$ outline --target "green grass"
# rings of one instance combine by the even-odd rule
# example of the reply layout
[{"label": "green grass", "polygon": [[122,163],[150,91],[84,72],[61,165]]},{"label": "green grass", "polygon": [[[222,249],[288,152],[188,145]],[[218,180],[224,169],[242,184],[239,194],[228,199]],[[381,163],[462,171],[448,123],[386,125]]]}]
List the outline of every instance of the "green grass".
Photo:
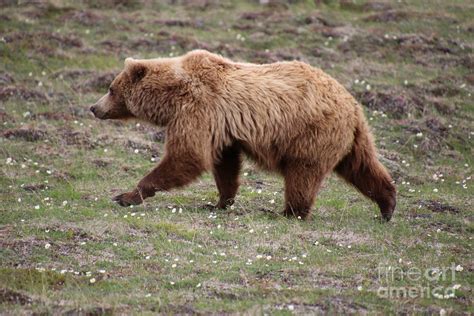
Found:
[{"label": "green grass", "polygon": [[[307,0],[267,8],[254,1],[210,1],[206,9],[195,5],[159,3],[149,4],[133,1],[105,1],[102,9],[84,3],[55,1],[48,5],[13,5],[2,7],[0,55],[0,314],[58,313],[135,314],[247,313],[251,314],[432,313],[472,314],[473,191],[472,180],[474,122],[472,62],[474,44],[470,33],[473,5],[466,1],[404,2],[380,1],[395,10],[415,14],[416,18],[376,22],[365,19],[370,15],[384,15],[367,1],[322,1],[321,6]],[[157,129],[142,124],[105,122],[92,119],[87,107],[104,93],[100,87],[86,84],[106,72],[120,70],[125,56],[150,57],[175,55],[203,46],[237,60],[261,62],[298,58],[324,69],[360,98],[369,86],[377,98],[384,92],[392,98],[382,114],[378,104],[365,108],[383,160],[394,176],[398,190],[398,206],[392,222],[384,225],[377,220],[378,208],[334,175],[328,179],[318,196],[310,221],[289,220],[279,215],[284,203],[282,178],[258,170],[251,161],[246,161],[242,175],[242,184],[233,209],[211,212],[203,205],[216,202],[218,197],[212,176],[207,174],[185,189],[159,194],[135,208],[121,208],[110,200],[112,196],[134,187],[141,177],[155,165],[150,158],[163,155],[164,143],[153,140]],[[418,271],[426,273],[436,268],[455,269],[436,278],[429,274],[414,280],[399,272]],[[380,291],[386,288],[418,291],[411,297],[384,297]],[[456,296],[444,299],[420,294],[427,289],[453,290]],[[401,95],[411,101],[401,115],[393,111]],[[410,33],[416,40],[413,44],[385,38],[385,34],[399,39]],[[256,13],[255,19],[242,19],[242,13]],[[169,20],[183,21],[184,26],[166,25]],[[29,97],[24,95],[35,92],[45,97]],[[16,96],[7,96],[4,89],[11,89]],[[67,41],[73,35],[81,44]]]}]

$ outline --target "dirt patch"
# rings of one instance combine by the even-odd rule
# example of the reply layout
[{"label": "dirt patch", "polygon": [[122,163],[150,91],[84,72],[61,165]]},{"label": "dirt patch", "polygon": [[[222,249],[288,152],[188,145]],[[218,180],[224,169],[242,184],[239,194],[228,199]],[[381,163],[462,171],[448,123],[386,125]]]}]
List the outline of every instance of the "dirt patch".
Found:
[{"label": "dirt patch", "polygon": [[71,69],[67,70],[64,70],[55,72],[52,76],[54,78],[61,78],[67,80],[75,80],[81,77],[90,76],[96,74],[95,72],[91,70],[81,69]]},{"label": "dirt patch", "polygon": [[51,32],[16,32],[7,34],[4,38],[5,42],[9,44],[12,43],[24,42],[34,47],[43,43],[48,42],[57,46],[64,49],[73,48],[80,48],[84,46],[84,45],[81,39],[72,34],[62,34]]},{"label": "dirt patch", "polygon": [[337,38],[344,38],[344,40],[347,40],[356,34],[357,34],[357,29],[354,28],[350,26],[341,26],[339,27],[326,27],[316,28],[313,30],[319,33],[320,33],[324,36],[330,38],[328,37]]},{"label": "dirt patch", "polygon": [[381,34],[375,33],[363,33],[357,34],[338,45],[338,50],[349,56],[358,55],[372,56],[381,59],[386,59],[388,55],[397,58],[414,58],[416,62],[425,65],[432,64],[439,68],[438,58],[448,55],[454,56],[461,59],[473,50],[470,46],[453,39],[446,39],[435,36],[430,36],[419,34],[406,34],[396,35]]},{"label": "dirt patch", "polygon": [[[160,308],[159,312],[162,313],[172,315],[202,315],[203,313],[198,312],[191,304],[177,305],[173,304],[169,304],[162,308]],[[156,307],[151,307],[150,311],[154,312],[158,312],[159,311],[154,308]]]},{"label": "dirt patch", "polygon": [[64,15],[61,19],[63,22],[67,22],[72,21],[80,24],[86,26],[98,26],[104,22],[105,17],[94,12],[90,10],[80,10],[76,11],[70,12]]},{"label": "dirt patch", "polygon": [[399,21],[417,17],[417,14],[413,12],[402,11],[396,10],[389,10],[385,11],[381,11],[383,12],[373,14],[363,19],[366,22],[381,22],[385,23],[390,22],[399,22]]},{"label": "dirt patch", "polygon": [[152,22],[154,23],[154,24],[162,26],[175,27],[184,27],[203,28],[204,26],[204,21],[199,19],[194,20],[174,19],[158,19]]},{"label": "dirt patch", "polygon": [[322,300],[316,304],[301,303],[300,301],[293,301],[287,304],[278,304],[270,308],[273,310],[291,310],[291,314],[299,315],[318,314],[340,314],[344,315],[349,314],[363,314],[361,315],[367,314],[368,308],[361,304],[357,303],[350,299],[337,296],[333,297],[327,297],[323,302]]},{"label": "dirt patch", "polygon": [[158,155],[159,153],[156,147],[149,144],[144,143],[139,141],[135,141],[130,139],[126,141],[126,147],[136,150],[144,151],[153,155]]},{"label": "dirt patch", "polygon": [[399,121],[399,124],[405,128],[411,135],[421,133],[421,142],[419,146],[420,150],[430,156],[436,151],[441,149],[442,145],[450,146],[446,139],[448,129],[441,119],[437,117],[431,116],[427,116],[423,119],[419,120],[405,120]]},{"label": "dirt patch", "polygon": [[103,251],[100,255],[93,255],[87,252],[81,245],[84,242],[96,242],[99,238],[79,228],[73,227],[69,227],[61,228],[54,225],[45,226],[40,225],[36,228],[59,232],[62,234],[61,240],[55,240],[41,239],[31,236],[22,238],[12,239],[5,238],[0,241],[0,246],[5,249],[12,251],[17,255],[4,265],[12,267],[33,269],[37,266],[37,262],[31,260],[34,255],[36,250],[44,248],[45,244],[48,243],[51,245],[52,256],[62,256],[75,258],[78,266],[87,265],[98,260],[108,260],[114,256],[107,251]]},{"label": "dirt patch", "polygon": [[433,200],[421,200],[417,202],[417,205],[420,205],[428,209],[433,212],[438,213],[459,213],[459,209],[456,207],[452,206],[448,204],[445,204],[439,201]]},{"label": "dirt patch", "polygon": [[357,2],[352,0],[340,0],[339,2],[340,8],[344,10],[357,11],[367,12],[368,11],[386,11],[391,10],[393,9],[391,5],[389,3],[385,2],[369,1],[365,3],[361,2]]},{"label": "dirt patch", "polygon": [[47,226],[43,228],[46,229],[53,231],[64,233],[66,234],[68,240],[73,241],[77,244],[77,243],[81,242],[97,240],[97,238],[89,233],[78,227],[67,227],[67,225],[65,225],[66,227],[58,225],[54,225],[50,226]]},{"label": "dirt patch", "polygon": [[456,108],[455,104],[446,102],[442,99],[441,98],[425,96],[426,103],[431,105],[440,113],[446,115],[450,115],[454,113],[456,109]]},{"label": "dirt patch", "polygon": [[447,40],[434,36],[427,36],[419,34],[406,34],[397,37],[394,41],[397,45],[396,46],[401,52],[410,53],[433,53],[454,54],[458,53],[462,50],[464,50],[463,45],[456,41],[451,39]]},{"label": "dirt patch", "polygon": [[213,50],[213,46],[207,43],[200,41],[195,38],[167,32],[168,31],[161,31],[153,38],[140,38],[130,42],[127,47],[131,50],[143,49],[145,50],[164,53],[168,53],[172,47],[180,48],[178,49],[185,51],[196,49],[202,49]]},{"label": "dirt patch", "polygon": [[305,59],[300,50],[295,48],[288,48],[284,49],[277,49],[270,51],[264,51],[254,50],[249,53],[249,61],[256,63],[267,63],[281,61],[304,60]]},{"label": "dirt patch", "polygon": [[74,119],[75,118],[71,115],[67,113],[59,112],[41,112],[43,113],[39,113],[33,114],[32,113],[31,118],[36,120],[41,119],[45,120],[64,121],[69,121]]},{"label": "dirt patch", "polygon": [[173,0],[171,1],[173,4],[177,4],[185,6],[189,10],[197,9],[200,10],[205,10],[219,7],[221,2],[220,0]]},{"label": "dirt patch", "polygon": [[274,13],[270,10],[265,10],[267,11],[261,11],[243,12],[244,13],[240,14],[239,19],[243,20],[258,21],[256,20],[260,21],[263,19],[265,19],[271,16]]},{"label": "dirt patch", "polygon": [[9,121],[14,122],[15,120],[12,116],[6,113],[7,112],[0,111],[0,122],[7,122]]},{"label": "dirt patch", "polygon": [[164,143],[166,139],[166,132],[165,130],[161,130],[161,131],[154,132],[150,132],[147,134],[150,141]]},{"label": "dirt patch", "polygon": [[329,18],[324,17],[320,14],[316,13],[312,13],[312,14],[305,17],[301,20],[300,24],[309,25],[319,25],[329,27],[336,27],[341,26],[343,25],[339,23],[328,19]]},{"label": "dirt patch", "polygon": [[351,286],[351,285],[345,282],[346,280],[322,273],[315,271],[300,270],[288,269],[284,269],[274,273],[272,272],[256,278],[258,278],[261,280],[272,280],[290,287],[296,287],[301,284],[301,280],[305,279],[305,282],[309,282],[314,288],[325,289],[330,289],[339,290],[347,288]]},{"label": "dirt patch", "polygon": [[327,309],[324,305],[320,304],[316,304],[296,303],[292,302],[288,304],[280,304],[273,306],[272,310],[290,310],[291,307],[291,314],[294,315],[320,315],[327,314]]},{"label": "dirt patch", "polygon": [[446,136],[448,129],[444,123],[442,122],[440,118],[434,117],[428,117],[424,119],[424,124],[429,131],[433,134],[438,135],[436,136],[442,137]]},{"label": "dirt patch", "polygon": [[55,16],[72,10],[71,6],[66,6],[56,5],[51,2],[53,1],[29,1],[24,3],[20,3],[23,5],[28,5],[26,9],[23,13],[26,16],[33,19],[49,18],[53,18]]},{"label": "dirt patch", "polygon": [[100,307],[84,308],[80,307],[75,309],[68,310],[63,313],[63,315],[70,316],[92,316],[109,315],[113,315],[114,313],[114,309],[107,307]]},{"label": "dirt patch", "polygon": [[10,85],[15,83],[15,81],[14,79],[9,73],[5,72],[0,72],[0,86]]},{"label": "dirt patch", "polygon": [[[316,25],[324,25],[321,21],[314,18],[314,22],[310,17],[298,17],[297,24],[292,24],[288,22],[295,18],[287,11],[267,10],[269,11],[245,12],[240,15],[241,18],[236,20],[236,22],[232,24],[232,28],[236,30],[247,31],[252,34],[261,34],[259,41],[255,40],[254,44],[261,47],[263,43],[270,41],[282,34],[293,35],[297,36],[302,29],[298,29],[298,25],[306,29]],[[252,35],[251,36],[247,38],[252,38]]]},{"label": "dirt patch", "polygon": [[99,2],[98,2],[94,0],[85,0],[84,2],[89,8],[100,9],[105,9],[103,8],[112,9],[124,10],[127,9],[138,9],[143,5],[142,1],[134,0],[103,0]]},{"label": "dirt patch", "polygon": [[430,134],[432,136],[440,137],[444,137],[448,129],[445,125],[440,118],[428,116],[421,120],[411,120],[401,121],[400,123],[405,126],[406,130],[412,133],[418,133],[422,132]]},{"label": "dirt patch", "polygon": [[36,142],[43,139],[47,136],[47,132],[42,130],[31,128],[25,127],[21,127],[23,128],[15,129],[9,129],[3,132],[2,136],[9,139],[20,139],[31,142]]},{"label": "dirt patch", "polygon": [[103,92],[107,91],[111,83],[119,73],[116,71],[108,71],[106,72],[96,73],[86,80],[75,85],[76,88],[83,92]]},{"label": "dirt patch", "polygon": [[[381,51],[381,48],[385,45],[383,37],[378,36],[371,34],[358,34],[350,39],[338,45],[338,50],[344,54],[353,54],[362,55],[369,54],[374,55],[379,58],[382,58],[383,55]],[[375,49],[377,46],[379,49]]]},{"label": "dirt patch", "polygon": [[218,297],[224,299],[233,299],[231,300],[240,299],[248,296],[248,294],[242,291],[245,288],[241,285],[237,284],[231,284],[218,281],[214,280],[210,280],[203,283],[201,288],[206,292],[208,297]]},{"label": "dirt patch", "polygon": [[428,85],[422,89],[426,91],[424,92],[431,94],[436,97],[453,97],[458,95],[462,93],[461,87],[459,88],[458,80],[455,76],[450,76],[442,75],[430,80],[429,85]]},{"label": "dirt patch", "polygon": [[110,165],[111,163],[112,162],[102,159],[96,159],[91,162],[95,165],[95,166],[100,168],[104,168]]},{"label": "dirt patch", "polygon": [[0,289],[0,304],[11,304],[28,305],[32,303],[34,301],[30,297],[24,294],[8,289],[3,288],[5,289]]},{"label": "dirt patch", "polygon": [[84,147],[90,149],[94,149],[97,145],[97,144],[92,138],[90,135],[84,132],[76,131],[64,128],[60,130],[61,137],[60,140],[62,143],[67,145],[74,146]]},{"label": "dirt patch", "polygon": [[24,185],[23,188],[26,191],[30,192],[34,192],[44,190],[50,188],[47,185],[43,184],[27,184],[29,185]]},{"label": "dirt patch", "polygon": [[400,91],[392,90],[387,90],[383,92],[375,91],[369,91],[355,92],[356,99],[358,99],[361,103],[367,107],[372,110],[382,111],[388,114],[390,114],[395,118],[400,118],[411,112],[415,109],[419,109],[421,105],[419,100],[410,98],[407,94]]},{"label": "dirt patch", "polygon": [[[230,58],[242,58],[242,56],[244,56],[249,55],[250,51],[240,46],[239,46],[227,44],[220,43],[222,44],[217,45],[215,49],[215,51],[219,52],[221,54]],[[240,59],[240,62],[244,60]]]},{"label": "dirt patch", "polygon": [[6,101],[12,98],[15,98],[28,101],[36,101],[42,103],[47,103],[48,99],[47,95],[39,91],[22,86],[4,86],[0,88],[0,101]]}]

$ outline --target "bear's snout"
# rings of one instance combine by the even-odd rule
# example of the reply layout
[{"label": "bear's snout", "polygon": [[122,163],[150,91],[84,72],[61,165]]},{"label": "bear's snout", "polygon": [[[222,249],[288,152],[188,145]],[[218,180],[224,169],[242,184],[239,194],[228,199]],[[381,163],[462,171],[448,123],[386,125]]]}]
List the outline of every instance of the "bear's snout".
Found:
[{"label": "bear's snout", "polygon": [[96,107],[95,106],[91,106],[90,109],[90,110],[94,115],[95,117],[96,113]]},{"label": "bear's snout", "polygon": [[95,104],[90,107],[90,110],[96,118],[103,119],[107,118],[104,116],[106,116],[101,109],[99,105]]},{"label": "bear's snout", "polygon": [[90,111],[93,113],[94,117],[101,119],[103,119],[103,116],[105,115],[102,115],[100,110],[97,105],[94,105],[90,107]]}]

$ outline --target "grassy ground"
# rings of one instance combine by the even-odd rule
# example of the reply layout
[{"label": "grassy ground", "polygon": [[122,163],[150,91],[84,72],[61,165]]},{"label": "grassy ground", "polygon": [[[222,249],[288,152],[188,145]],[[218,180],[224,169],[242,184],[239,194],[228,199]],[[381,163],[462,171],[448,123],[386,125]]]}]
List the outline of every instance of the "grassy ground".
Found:
[{"label": "grassy ground", "polygon": [[[79,314],[124,313],[228,313],[237,312],[282,314],[335,313],[473,313],[473,199],[472,180],[474,121],[473,93],[474,81],[474,4],[469,1],[356,1],[292,1],[261,5],[254,1],[172,1],[160,3],[106,0],[99,9],[94,1],[53,1],[32,5],[5,1],[0,12],[0,313],[60,313]],[[329,178],[318,198],[310,222],[282,219],[282,179],[260,171],[247,161],[237,202],[231,210],[211,213],[202,205],[216,202],[217,194],[210,174],[185,189],[159,195],[136,208],[120,208],[109,200],[116,193],[133,188],[142,175],[151,169],[163,151],[164,134],[151,126],[97,121],[88,112],[88,106],[105,92],[115,73],[120,70],[125,57],[174,56],[195,48],[204,48],[238,60],[257,62],[300,59],[322,68],[343,83],[365,106],[383,161],[395,178],[399,192],[397,211],[389,225],[374,220],[378,208],[336,177]]]}]

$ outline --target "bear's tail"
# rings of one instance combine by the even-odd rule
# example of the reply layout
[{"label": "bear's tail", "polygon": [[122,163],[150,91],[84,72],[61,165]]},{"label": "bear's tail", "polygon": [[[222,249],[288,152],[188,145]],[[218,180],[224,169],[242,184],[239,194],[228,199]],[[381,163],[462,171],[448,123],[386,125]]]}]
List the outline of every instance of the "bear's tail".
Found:
[{"label": "bear's tail", "polygon": [[362,113],[360,113],[359,124],[355,131],[355,137],[352,149],[336,166],[335,170],[341,177],[354,186],[362,193],[377,203],[380,209],[382,217],[388,222],[391,218],[396,205],[396,190],[391,177],[386,169],[377,158],[377,154],[373,139],[368,126]]}]

